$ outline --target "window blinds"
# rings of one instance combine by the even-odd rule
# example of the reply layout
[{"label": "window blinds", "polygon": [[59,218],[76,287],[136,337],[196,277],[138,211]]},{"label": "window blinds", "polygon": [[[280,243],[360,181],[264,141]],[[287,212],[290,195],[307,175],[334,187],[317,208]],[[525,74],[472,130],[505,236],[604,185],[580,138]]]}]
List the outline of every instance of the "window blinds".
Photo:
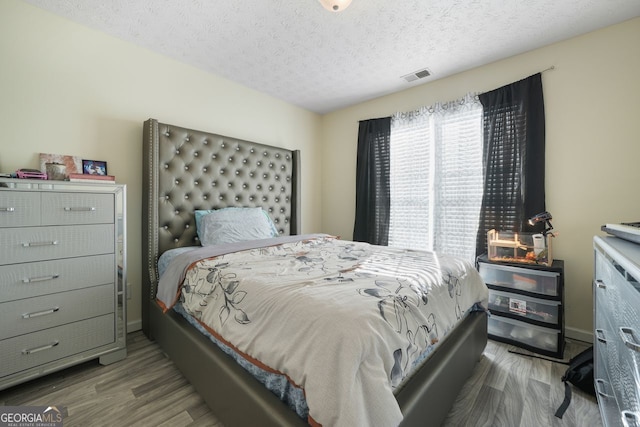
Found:
[{"label": "window blinds", "polygon": [[430,107],[414,112],[394,116],[391,128],[390,151],[390,192],[391,196],[390,211],[389,245],[414,249],[432,250],[473,260],[475,255],[477,228],[483,189],[482,142],[482,107],[472,94],[461,100]]},{"label": "window blinds", "polygon": [[391,128],[390,151],[390,201],[389,246],[402,247],[410,249],[432,249],[432,225],[431,216],[433,199],[430,195],[433,191],[433,165],[434,159],[432,147],[431,124],[428,116],[421,116],[402,124],[397,123]]},{"label": "window blinds", "polygon": [[470,260],[474,260],[478,221],[483,191],[482,146],[482,109],[478,103],[476,107],[458,111],[444,116],[440,122],[437,147],[438,151],[436,167],[436,202],[437,210],[434,222],[436,229],[434,239],[434,249],[443,253],[460,256]]}]

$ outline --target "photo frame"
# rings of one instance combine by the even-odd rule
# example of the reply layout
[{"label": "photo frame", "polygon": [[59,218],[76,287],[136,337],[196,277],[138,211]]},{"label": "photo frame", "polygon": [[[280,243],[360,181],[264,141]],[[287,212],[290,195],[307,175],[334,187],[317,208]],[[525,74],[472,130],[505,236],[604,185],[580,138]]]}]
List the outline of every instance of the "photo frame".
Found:
[{"label": "photo frame", "polygon": [[90,160],[82,159],[82,173],[92,175],[98,175],[107,176],[107,161]]}]

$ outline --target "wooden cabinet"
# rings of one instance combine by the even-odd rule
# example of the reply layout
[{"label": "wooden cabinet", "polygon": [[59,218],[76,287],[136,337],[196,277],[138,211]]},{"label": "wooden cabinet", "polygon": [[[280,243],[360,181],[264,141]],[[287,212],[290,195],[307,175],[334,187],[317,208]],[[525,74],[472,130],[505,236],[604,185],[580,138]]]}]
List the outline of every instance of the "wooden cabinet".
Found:
[{"label": "wooden cabinet", "polygon": [[594,275],[594,294],[595,342],[594,346],[595,370],[594,376],[597,398],[604,426],[640,426],[640,245],[614,237],[594,237],[595,270]]},{"label": "wooden cabinet", "polygon": [[0,389],[97,357],[102,364],[108,364],[126,357],[126,267],[125,186],[110,184],[90,184],[55,181],[0,179],[0,361]]},{"label": "wooden cabinet", "polygon": [[562,359],[564,348],[564,264],[562,260],[556,260],[549,266],[496,262],[489,261],[485,255],[478,258],[478,269],[489,289],[488,308],[491,314],[488,326],[489,338],[521,347],[542,354]]}]

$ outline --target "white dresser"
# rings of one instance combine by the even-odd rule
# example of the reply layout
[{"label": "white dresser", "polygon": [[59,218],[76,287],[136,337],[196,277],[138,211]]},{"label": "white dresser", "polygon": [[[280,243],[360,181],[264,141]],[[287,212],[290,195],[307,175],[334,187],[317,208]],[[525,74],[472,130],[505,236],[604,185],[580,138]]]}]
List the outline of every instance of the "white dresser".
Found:
[{"label": "white dresser", "polygon": [[103,365],[126,358],[126,237],[125,210],[126,188],[122,185],[33,180],[0,179],[0,390],[42,375],[97,357]]},{"label": "white dresser", "polygon": [[595,366],[594,377],[598,402],[604,426],[640,426],[640,245],[614,237],[594,237],[595,258],[594,303],[595,311],[595,344],[594,348]]}]

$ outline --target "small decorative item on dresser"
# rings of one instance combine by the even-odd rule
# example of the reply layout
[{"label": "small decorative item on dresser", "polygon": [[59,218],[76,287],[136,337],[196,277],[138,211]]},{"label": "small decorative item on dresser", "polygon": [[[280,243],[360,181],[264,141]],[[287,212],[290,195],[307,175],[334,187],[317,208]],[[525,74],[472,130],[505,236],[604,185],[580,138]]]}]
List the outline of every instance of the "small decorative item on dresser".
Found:
[{"label": "small decorative item on dresser", "polygon": [[45,164],[47,176],[49,180],[65,180],[67,171],[66,170],[66,166],[63,164],[55,162],[51,163],[47,163]]},{"label": "small decorative item on dresser", "polygon": [[83,170],[83,174],[96,175],[107,175],[107,164],[105,161],[87,160],[82,160]]},{"label": "small decorative item on dresser", "polygon": [[45,153],[40,153],[39,158],[39,164],[41,172],[47,172],[47,163],[54,163],[61,164],[65,166],[65,174],[82,172],[81,171],[82,166],[81,162],[81,158],[76,156],[64,155]]},{"label": "small decorative item on dresser", "polygon": [[81,182],[102,183],[115,183],[115,176],[111,175],[97,175],[85,174],[71,173],[68,177],[69,181],[74,182]]},{"label": "small decorative item on dresser", "polygon": [[21,169],[17,171],[16,172],[16,177],[22,179],[41,179],[46,180],[47,176],[46,172],[42,172],[36,169]]}]

